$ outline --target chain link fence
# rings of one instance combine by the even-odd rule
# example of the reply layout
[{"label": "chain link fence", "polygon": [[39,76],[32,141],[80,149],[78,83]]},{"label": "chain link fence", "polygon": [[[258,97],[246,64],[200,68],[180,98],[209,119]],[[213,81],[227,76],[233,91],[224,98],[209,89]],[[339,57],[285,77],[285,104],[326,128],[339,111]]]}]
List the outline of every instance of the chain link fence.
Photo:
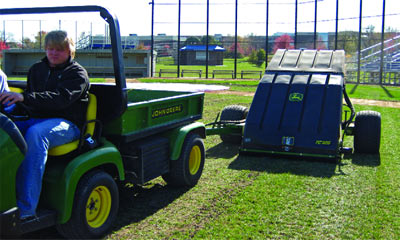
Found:
[{"label": "chain link fence", "polygon": [[[200,78],[259,78],[259,72],[263,72],[276,49],[281,48],[330,49],[328,50],[342,49],[346,51],[347,82],[399,85],[400,69],[400,7],[395,0],[285,0],[208,0],[200,1],[178,0],[151,0],[148,11],[152,13],[151,18],[143,20],[152,22],[151,35],[130,34],[121,38],[123,47],[153,51],[157,53],[152,62],[152,76],[183,77],[196,77],[201,70]],[[73,36],[78,49],[107,48],[109,42],[107,28],[103,22],[72,21],[56,20],[52,21],[36,20],[8,20],[0,19],[0,48],[43,49],[43,40],[46,32],[56,29],[66,30]],[[184,76],[182,70],[187,70]]]}]

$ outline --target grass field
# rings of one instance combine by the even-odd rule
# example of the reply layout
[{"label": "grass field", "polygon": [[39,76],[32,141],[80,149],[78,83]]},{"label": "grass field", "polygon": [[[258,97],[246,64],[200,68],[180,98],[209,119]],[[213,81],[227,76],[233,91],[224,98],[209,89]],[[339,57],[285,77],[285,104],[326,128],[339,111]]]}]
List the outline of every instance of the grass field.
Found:
[{"label": "grass field", "polygon": [[[353,84],[347,84],[346,87],[347,92],[351,98],[366,99],[376,100],[393,101],[400,101],[400,86],[388,86]],[[229,79],[225,80],[205,79],[172,79],[154,78],[150,79],[142,78],[144,79],[137,79],[142,82],[150,82],[173,83],[181,83],[204,84],[213,84],[229,86],[231,91],[236,91],[255,92],[258,86],[259,80],[233,80]]]},{"label": "grass field", "polygon": [[[257,66],[248,62],[247,58],[237,59],[237,77],[240,78],[240,74],[242,70],[260,71],[264,73],[265,67],[265,62],[261,66]],[[224,65],[212,66],[211,64],[208,68],[208,77],[211,78],[213,70],[234,70],[234,59],[224,58]],[[177,70],[177,65],[173,61],[172,56],[162,61],[156,63],[156,73],[158,74],[160,69],[173,69]],[[205,78],[206,76],[206,66],[202,65],[181,65],[180,70],[186,69],[193,70],[202,70],[202,77]],[[222,74],[217,76],[223,78],[232,78],[232,76],[228,74]],[[172,77],[176,77],[178,74],[164,74],[161,76]],[[185,74],[185,76],[194,77],[198,77],[198,74]],[[250,76],[245,76],[248,77],[257,77],[255,74]]]},{"label": "grass field", "polygon": [[[356,110],[372,109],[382,113],[382,142],[380,155],[345,155],[341,166],[331,163],[279,158],[239,156],[237,146],[222,144],[217,136],[208,137],[205,141],[207,156],[204,172],[199,184],[191,189],[178,189],[169,187],[160,179],[156,179],[147,186],[124,189],[122,207],[113,233],[108,236],[109,239],[400,239],[400,233],[400,148],[398,148],[400,127],[400,109],[356,106]],[[223,106],[231,104],[249,105],[252,98],[228,95],[205,94],[204,122],[210,122]],[[349,137],[346,141],[346,145],[351,146],[353,140]]]},{"label": "grass field", "polygon": [[[371,109],[382,113],[382,134],[380,155],[345,155],[340,166],[334,163],[270,157],[259,157],[239,155],[237,146],[222,143],[218,136],[210,136],[205,139],[206,151],[206,162],[203,175],[198,184],[192,188],[175,188],[168,186],[160,177],[143,186],[124,188],[121,192],[120,210],[112,232],[105,238],[110,239],[391,239],[395,240],[400,239],[400,121],[400,109],[355,105],[356,111]],[[208,123],[213,121],[219,111],[225,106],[232,104],[250,105],[252,97],[206,93],[203,122]],[[352,98],[359,98],[400,101],[399,87],[384,87],[364,85],[348,85],[347,90]],[[27,235],[26,238],[60,238],[52,228]],[[242,83],[228,82],[239,91],[249,91],[254,88],[257,81],[246,81]],[[346,137],[345,146],[352,147],[352,137]],[[178,81],[167,79],[166,82]]]},{"label": "grass field", "polygon": [[[202,84],[213,84],[229,86],[231,91],[251,92],[255,92],[258,86],[259,80],[249,79],[206,79],[178,78],[180,79],[172,78],[138,78],[137,80],[141,82],[145,82],[152,83],[156,82],[165,83],[179,83]],[[393,101],[400,101],[400,86],[387,86],[355,84],[347,84],[346,86],[347,92],[351,98],[366,99],[376,100]],[[91,82],[105,82],[105,78],[91,78]],[[21,77],[10,77],[9,80],[25,80]]]}]

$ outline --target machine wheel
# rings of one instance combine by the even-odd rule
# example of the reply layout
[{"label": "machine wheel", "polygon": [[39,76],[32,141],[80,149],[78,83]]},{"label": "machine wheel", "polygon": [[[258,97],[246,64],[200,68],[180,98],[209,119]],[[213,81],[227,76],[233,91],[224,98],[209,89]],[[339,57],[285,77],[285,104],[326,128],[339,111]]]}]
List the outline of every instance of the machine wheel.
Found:
[{"label": "machine wheel", "polygon": [[354,137],[354,148],[355,152],[360,153],[366,153],[375,154],[379,153],[380,144],[381,128],[381,116],[379,112],[373,111],[361,111],[356,114],[355,122]]},{"label": "machine wheel", "polygon": [[176,186],[192,186],[196,185],[201,176],[203,169],[205,161],[205,149],[203,141],[198,134],[188,134],[183,145],[180,157],[176,161],[171,161],[170,172],[162,176],[165,181],[169,184]]},{"label": "machine wheel", "polygon": [[115,220],[119,205],[119,194],[117,185],[110,175],[102,171],[94,171],[84,176],[80,181],[77,187],[71,217],[68,222],[57,226],[58,231],[65,237],[71,239],[93,239],[102,237],[108,231]]},{"label": "machine wheel", "polygon": [[[220,120],[222,122],[237,121],[246,119],[248,112],[248,108],[240,105],[229,105],[224,108],[221,113]],[[242,138],[241,134],[240,136],[232,134],[221,134],[220,137],[223,142],[227,143],[236,144],[240,144],[242,139]]]}]

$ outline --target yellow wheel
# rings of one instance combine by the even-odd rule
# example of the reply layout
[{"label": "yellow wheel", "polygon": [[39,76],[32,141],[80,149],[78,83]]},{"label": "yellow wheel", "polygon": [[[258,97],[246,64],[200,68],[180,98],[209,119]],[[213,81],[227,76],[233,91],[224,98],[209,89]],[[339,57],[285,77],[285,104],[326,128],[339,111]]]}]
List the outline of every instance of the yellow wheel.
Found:
[{"label": "yellow wheel", "polygon": [[119,193],[117,185],[112,177],[108,173],[101,171],[93,171],[83,176],[80,180],[76,189],[73,207],[72,206],[70,219],[65,223],[57,226],[58,231],[65,237],[69,239],[97,239],[103,237],[110,229],[117,215],[119,202]]},{"label": "yellow wheel", "polygon": [[108,217],[110,212],[111,206],[112,201],[110,191],[104,186],[100,186],[95,188],[90,195],[86,205],[86,216],[87,222],[92,228],[97,228],[104,224]]},{"label": "yellow wheel", "polygon": [[189,171],[191,175],[195,175],[198,171],[199,170],[202,159],[202,154],[199,146],[198,145],[194,145],[190,153],[189,160]]},{"label": "yellow wheel", "polygon": [[170,171],[162,176],[165,181],[169,184],[176,186],[192,186],[196,185],[202,174],[203,169],[205,161],[205,149],[203,141],[201,137],[197,134],[193,133],[189,133],[186,137],[182,147],[181,153],[180,157],[176,160],[172,160],[170,166]]}]

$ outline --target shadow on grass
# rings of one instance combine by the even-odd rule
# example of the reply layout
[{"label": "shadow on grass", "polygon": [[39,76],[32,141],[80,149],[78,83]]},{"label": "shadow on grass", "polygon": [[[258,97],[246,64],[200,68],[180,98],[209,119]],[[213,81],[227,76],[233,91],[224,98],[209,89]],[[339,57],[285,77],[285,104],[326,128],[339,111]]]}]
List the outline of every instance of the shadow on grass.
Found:
[{"label": "shadow on grass", "polygon": [[384,91],[387,95],[388,97],[393,98],[394,98],[394,97],[387,88],[386,89],[384,85],[380,85],[380,86]]},{"label": "shadow on grass", "polygon": [[[153,185],[145,186],[120,187],[120,201],[119,212],[111,230],[113,231],[117,231],[124,227],[133,223],[137,223],[159,211],[161,209],[165,207],[191,189],[187,187],[177,188],[178,187],[165,186],[158,184]],[[45,229],[20,236],[24,239],[62,239],[63,237],[57,232],[55,227]]]},{"label": "shadow on grass", "polygon": [[133,223],[139,222],[159,211],[171,203],[189,190],[189,187],[174,187],[166,185],[155,184],[148,186],[131,186],[133,187],[126,186],[120,188],[120,206],[118,215],[113,227],[113,231],[117,231],[122,228]]},{"label": "shadow on grass", "polygon": [[379,154],[360,154],[356,153],[354,154],[344,155],[343,159],[348,159],[352,161],[352,165],[353,164],[360,166],[364,166],[375,167],[380,166],[381,163],[380,156]]},{"label": "shadow on grass", "polygon": [[271,173],[279,174],[282,173],[289,173],[297,175],[309,176],[316,177],[324,178],[328,178],[341,173],[336,171],[338,164],[334,159],[330,161],[326,160],[305,159],[293,158],[280,158],[272,156],[254,155],[249,155],[241,153],[229,166],[230,169],[241,170],[247,170]]},{"label": "shadow on grass", "polygon": [[[111,231],[117,231],[126,226],[130,225],[130,224],[139,222],[152,215],[168,205],[176,199],[191,189],[186,187],[181,188],[168,186],[168,185],[165,186],[158,184],[146,186],[120,187],[120,205],[116,220],[113,225]],[[18,239],[64,239],[57,231],[55,227],[51,227],[23,235]]]},{"label": "shadow on grass", "polygon": [[206,150],[206,158],[211,159],[221,158],[228,159],[233,157],[239,153],[239,147],[238,145],[222,143],[220,143]]},{"label": "shadow on grass", "polygon": [[356,83],[350,91],[350,94],[354,94],[358,86],[358,82],[357,85]]}]

